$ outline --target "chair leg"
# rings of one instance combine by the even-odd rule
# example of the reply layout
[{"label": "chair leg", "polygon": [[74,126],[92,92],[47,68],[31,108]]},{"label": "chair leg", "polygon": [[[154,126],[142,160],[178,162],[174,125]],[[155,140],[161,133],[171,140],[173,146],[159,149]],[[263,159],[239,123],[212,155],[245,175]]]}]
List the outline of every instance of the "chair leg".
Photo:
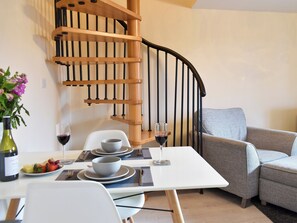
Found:
[{"label": "chair leg", "polygon": [[262,200],[261,201],[261,205],[266,206],[267,204],[267,202]]},{"label": "chair leg", "polygon": [[250,199],[246,199],[242,198],[241,205],[242,208],[246,208],[249,203],[250,203]]},{"label": "chair leg", "polygon": [[128,219],[130,223],[134,223],[134,221],[133,217],[131,217]]}]

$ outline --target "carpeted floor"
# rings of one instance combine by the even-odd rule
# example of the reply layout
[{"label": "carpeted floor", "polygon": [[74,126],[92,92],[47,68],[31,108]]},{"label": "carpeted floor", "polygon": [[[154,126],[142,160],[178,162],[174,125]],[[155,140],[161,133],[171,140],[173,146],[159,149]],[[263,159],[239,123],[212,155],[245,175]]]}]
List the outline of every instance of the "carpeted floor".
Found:
[{"label": "carpeted floor", "polygon": [[264,214],[273,222],[276,223],[297,223],[297,213],[291,211],[277,206],[271,204],[267,204],[266,206],[261,205],[261,203],[258,197],[256,197],[252,199],[252,203]]}]

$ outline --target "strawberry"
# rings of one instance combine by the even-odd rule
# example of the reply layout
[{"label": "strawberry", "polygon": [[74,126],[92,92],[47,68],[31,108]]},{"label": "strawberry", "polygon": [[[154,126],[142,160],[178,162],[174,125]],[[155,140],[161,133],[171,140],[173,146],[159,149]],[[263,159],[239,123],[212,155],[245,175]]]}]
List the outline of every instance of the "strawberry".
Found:
[{"label": "strawberry", "polygon": [[56,164],[56,165],[60,163],[60,160],[54,160],[53,158],[49,158],[51,159],[48,159],[48,163],[52,164]]},{"label": "strawberry", "polygon": [[51,164],[55,164],[55,160],[53,158],[49,158],[51,159],[48,159],[48,163]]},{"label": "strawberry", "polygon": [[41,167],[42,173],[48,172],[46,170],[46,165],[41,165]]},{"label": "strawberry", "polygon": [[59,166],[57,164],[49,163],[48,162],[47,168],[48,172],[53,171],[57,169],[58,169]]}]

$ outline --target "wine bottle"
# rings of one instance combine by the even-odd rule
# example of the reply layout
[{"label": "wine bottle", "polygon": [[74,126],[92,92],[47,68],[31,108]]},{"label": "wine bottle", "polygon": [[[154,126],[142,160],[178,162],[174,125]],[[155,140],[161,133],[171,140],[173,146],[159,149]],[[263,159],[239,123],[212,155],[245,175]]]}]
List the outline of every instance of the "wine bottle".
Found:
[{"label": "wine bottle", "polygon": [[4,116],[3,119],[3,135],[2,140],[0,146],[0,181],[6,182],[7,181],[12,181],[18,179],[19,173],[18,156],[18,152],[17,147],[14,141],[11,133],[10,116]]}]

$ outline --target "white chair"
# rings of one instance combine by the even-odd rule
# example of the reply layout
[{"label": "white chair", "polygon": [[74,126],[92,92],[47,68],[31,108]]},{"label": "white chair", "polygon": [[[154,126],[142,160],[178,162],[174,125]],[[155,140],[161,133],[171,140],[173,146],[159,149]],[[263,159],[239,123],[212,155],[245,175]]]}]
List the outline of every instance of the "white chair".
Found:
[{"label": "white chair", "polygon": [[[122,145],[130,147],[130,144],[128,139],[126,135],[123,131],[119,130],[102,130],[98,131],[95,131],[90,133],[87,138],[84,145],[84,150],[90,150],[95,149],[101,146],[101,141],[104,139],[109,139],[114,138],[123,140],[122,141]],[[144,193],[140,195],[134,196],[122,199],[116,200],[115,199],[115,204],[118,205],[123,205],[137,207],[143,207],[145,199]],[[133,222],[132,216],[136,214],[141,210],[137,208],[130,208],[118,207],[118,211],[121,217],[121,219],[125,220],[126,219],[130,219],[130,222]],[[131,195],[133,195],[133,193],[118,193],[116,194],[112,194],[110,195],[114,198],[123,197]]]},{"label": "white chair", "polygon": [[65,182],[55,181],[57,182],[41,183],[33,183],[28,185],[24,214],[24,218],[23,223],[41,223],[63,222],[80,223],[84,222],[93,223],[103,222],[108,223],[121,223],[120,216],[110,195],[103,185],[97,182],[85,181],[73,181]]}]

